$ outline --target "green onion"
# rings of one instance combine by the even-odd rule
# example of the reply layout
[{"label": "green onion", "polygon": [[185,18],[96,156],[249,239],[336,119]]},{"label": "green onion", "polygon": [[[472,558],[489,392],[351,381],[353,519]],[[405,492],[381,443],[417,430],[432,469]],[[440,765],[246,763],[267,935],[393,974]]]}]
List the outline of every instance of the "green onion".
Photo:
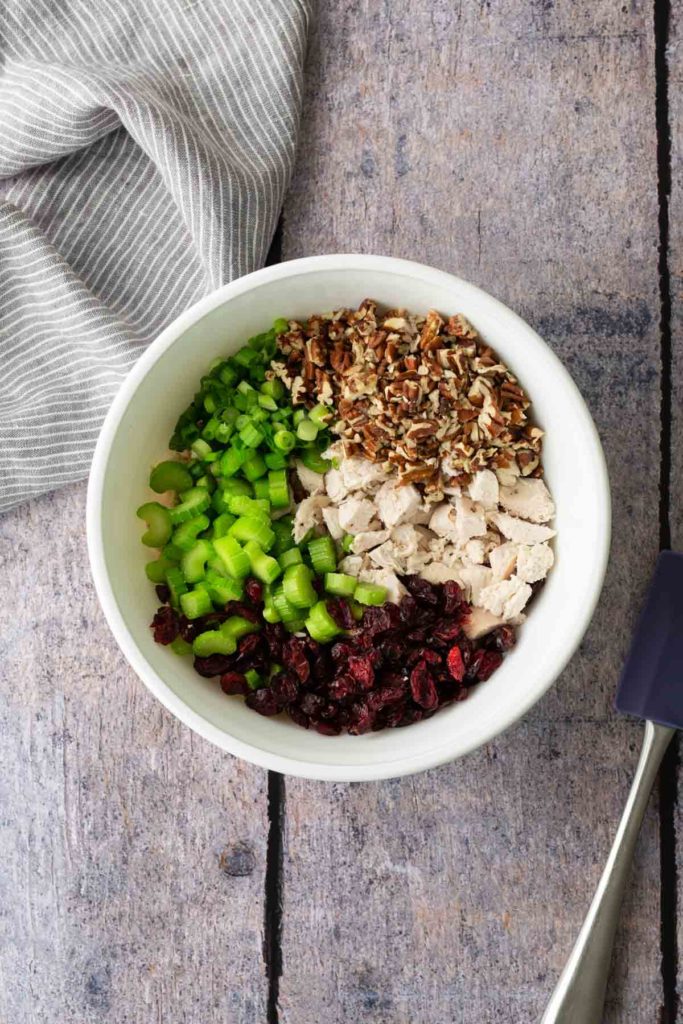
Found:
[{"label": "green onion", "polygon": [[306,418],[306,414],[305,410],[301,409],[296,409],[293,414],[293,423],[296,427],[300,422]]},{"label": "green onion", "polygon": [[255,541],[248,541],[244,546],[244,551],[248,556],[253,575],[266,584],[271,584],[281,575],[282,570],[276,559],[265,553]]},{"label": "green onion", "polygon": [[356,588],[354,595],[355,601],[363,605],[372,605],[376,606],[384,604],[387,598],[387,588],[381,586],[368,583],[359,583]]},{"label": "green onion", "polygon": [[263,458],[260,454],[254,454],[243,463],[242,470],[244,476],[250,481],[255,481],[266,474],[267,470],[267,466]]},{"label": "green onion", "polygon": [[205,514],[201,514],[183,523],[176,528],[172,536],[172,543],[183,553],[189,551],[196,542],[198,535],[209,528],[210,522],[208,518]]},{"label": "green onion", "polygon": [[299,453],[299,457],[306,468],[321,475],[327,472],[331,467],[331,462],[323,458],[319,450],[314,449],[304,449]]},{"label": "green onion", "polygon": [[147,546],[161,548],[167,543],[171,535],[172,521],[169,509],[156,502],[147,502],[137,509],[136,515],[145,522],[148,528],[142,536],[142,543]]},{"label": "green onion", "polygon": [[176,461],[168,460],[158,464],[151,472],[149,482],[151,489],[158,493],[163,493],[167,491],[183,491],[192,487],[192,477],[185,465]]},{"label": "green onion", "polygon": [[268,524],[262,518],[252,515],[239,517],[230,529],[229,535],[240,542],[255,541],[264,551],[268,551],[274,542],[275,534]]},{"label": "green onion", "polygon": [[277,401],[283,398],[286,390],[284,384],[279,379],[275,378],[274,379],[265,381],[260,387],[260,391],[265,395],[274,399]]},{"label": "green onion", "polygon": [[215,439],[222,444],[226,444],[233,432],[233,427],[230,423],[220,422],[215,431]]},{"label": "green onion", "polygon": [[183,499],[182,503],[168,510],[170,521],[173,525],[177,525],[206,511],[210,504],[211,500],[208,491],[202,488],[195,487],[183,493]]},{"label": "green onion", "polygon": [[265,462],[268,469],[271,470],[286,469],[289,463],[286,455],[281,452],[270,452],[265,455]]},{"label": "green onion", "polygon": [[[249,558],[235,538],[228,533],[228,535],[215,539],[213,545],[216,553],[223,563],[230,576],[236,579],[242,579],[248,575],[250,570]],[[235,524],[229,529],[232,530]]]},{"label": "green onion", "polygon": [[276,432],[273,439],[276,448],[284,452],[290,452],[296,443],[296,437],[290,430],[283,429]]},{"label": "green onion", "polygon": [[245,368],[249,368],[259,357],[256,351],[248,347],[244,347],[237,352],[233,358],[238,365]]},{"label": "green onion", "polygon": [[246,447],[255,448],[265,439],[263,433],[259,430],[250,422],[241,430],[239,436]]},{"label": "green onion", "polygon": [[287,508],[290,504],[291,498],[287,474],[287,470],[272,470],[268,473],[269,489],[269,496],[271,504],[274,508]]},{"label": "green onion", "polygon": [[185,593],[180,596],[180,605],[183,612],[188,619],[196,619],[212,611],[212,603],[208,593],[204,588],[199,588]]},{"label": "green onion", "polygon": [[305,622],[305,626],[310,636],[319,643],[327,643],[336,637],[341,631],[329,613],[325,601],[318,601],[311,609],[308,617]]},{"label": "green onion", "polygon": [[211,446],[204,440],[199,438],[192,443],[191,448],[192,452],[200,459],[202,459],[212,451]]},{"label": "green onion", "polygon": [[294,564],[285,569],[283,579],[283,590],[288,603],[297,608],[309,608],[317,601],[318,596],[312,585],[313,573],[308,567],[302,564]]},{"label": "green onion", "polygon": [[289,323],[286,319],[282,318],[278,318],[274,321],[273,328],[275,334],[279,334],[287,332],[289,329]]},{"label": "green onion", "polygon": [[276,411],[278,407],[276,402],[273,398],[266,394],[261,394],[258,399],[258,403],[261,408],[268,411],[272,412]]},{"label": "green onion", "polygon": [[280,566],[284,569],[288,568],[289,566],[303,563],[303,558],[300,550],[296,547],[292,547],[279,555],[278,559]]},{"label": "green onion", "polygon": [[354,537],[353,535],[346,533],[342,539],[341,544],[342,551],[346,554],[351,553],[353,549]]},{"label": "green onion", "polygon": [[319,575],[335,571],[337,566],[336,557],[336,552],[334,543],[329,536],[312,539],[308,545],[308,552],[315,572]]},{"label": "green onion", "polygon": [[358,582],[356,578],[346,574],[329,572],[325,574],[324,581],[325,590],[330,594],[343,597],[353,597]]},{"label": "green onion", "polygon": [[206,564],[207,560],[213,553],[213,548],[210,542],[206,540],[197,540],[194,544],[183,556],[181,560],[181,568],[186,581],[189,583],[197,583],[204,578],[206,570]]},{"label": "green onion", "polygon": [[170,601],[172,606],[177,608],[180,596],[187,592],[187,586],[183,573],[179,567],[174,567],[167,570],[166,575],[166,583],[170,592]]},{"label": "green onion", "polygon": [[317,425],[310,420],[311,419],[304,418],[297,424],[297,437],[301,440],[307,442],[311,442],[315,440],[319,431]]},{"label": "green onion", "polygon": [[207,395],[205,399],[203,404],[206,411],[210,414],[214,413],[216,410],[216,403],[215,398],[211,395]]},{"label": "green onion", "polygon": [[308,415],[311,420],[320,430],[324,429],[327,424],[332,417],[332,410],[327,406],[322,404],[318,404],[309,410]]},{"label": "green onion", "polygon": [[212,416],[202,430],[202,438],[207,441],[211,441],[215,439],[216,428],[218,427],[219,423],[216,417]]}]

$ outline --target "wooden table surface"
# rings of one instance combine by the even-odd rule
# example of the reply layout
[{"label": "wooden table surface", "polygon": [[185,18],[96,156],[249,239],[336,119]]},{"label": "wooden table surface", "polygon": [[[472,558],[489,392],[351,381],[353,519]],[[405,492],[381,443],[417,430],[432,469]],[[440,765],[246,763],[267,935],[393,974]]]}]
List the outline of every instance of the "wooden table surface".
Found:
[{"label": "wooden table surface", "polygon": [[[321,3],[309,53],[304,123],[296,173],[283,216],[278,258],[344,250],[410,257],[456,273],[490,291],[524,316],[552,346],[578,383],[595,417],[606,451],[614,498],[614,538],[607,580],[597,613],[578,654],[551,692],[516,726],[473,756],[421,776],[374,784],[332,785],[280,778],[230,758],[176,722],[132,675],[109,633],[90,582],[84,532],[84,484],[33,502],[0,519],[3,597],[0,606],[2,744],[0,750],[0,1013],[2,1024],[356,1024],[524,1024],[536,1022],[577,932],[606,856],[637,758],[641,730],[612,713],[613,687],[659,545],[683,546],[683,138],[683,4],[621,0],[333,0]],[[676,885],[683,823],[677,803],[679,762],[672,749],[644,826],[618,938],[604,1024],[672,1024],[683,1019],[677,1005],[679,926]]]}]

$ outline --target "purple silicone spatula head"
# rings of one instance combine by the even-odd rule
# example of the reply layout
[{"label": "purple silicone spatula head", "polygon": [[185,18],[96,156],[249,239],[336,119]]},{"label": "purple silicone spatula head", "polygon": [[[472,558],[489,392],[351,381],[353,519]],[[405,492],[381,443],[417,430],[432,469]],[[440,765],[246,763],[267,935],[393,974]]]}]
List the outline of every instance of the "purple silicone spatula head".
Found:
[{"label": "purple silicone spatula head", "polygon": [[675,728],[683,728],[683,554],[664,551],[659,556],[651,585],[637,625],[632,644],[620,680],[615,705],[619,711]]}]

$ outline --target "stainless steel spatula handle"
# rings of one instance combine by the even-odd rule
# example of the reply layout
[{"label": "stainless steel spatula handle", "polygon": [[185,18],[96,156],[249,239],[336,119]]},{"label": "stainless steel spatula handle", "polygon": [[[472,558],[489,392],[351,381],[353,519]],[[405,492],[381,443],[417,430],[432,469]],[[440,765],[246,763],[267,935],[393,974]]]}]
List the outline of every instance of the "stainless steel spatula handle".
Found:
[{"label": "stainless steel spatula handle", "polygon": [[542,1018],[541,1024],[601,1024],[606,986],[609,971],[614,938],[625,887],[629,877],[634,850],[651,791],[659,766],[675,730],[648,721],[645,725],[645,735],[638,767],[610,854],[579,936]]}]

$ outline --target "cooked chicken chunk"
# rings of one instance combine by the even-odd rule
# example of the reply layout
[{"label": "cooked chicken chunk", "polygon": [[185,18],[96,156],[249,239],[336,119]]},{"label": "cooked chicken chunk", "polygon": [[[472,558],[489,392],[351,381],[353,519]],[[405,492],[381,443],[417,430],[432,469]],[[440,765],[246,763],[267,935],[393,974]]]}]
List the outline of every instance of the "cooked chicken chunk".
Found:
[{"label": "cooked chicken chunk", "polygon": [[385,587],[387,590],[387,601],[398,604],[403,596],[407,595],[407,591],[394,572],[386,569],[365,569],[361,571],[359,578],[362,582],[368,582]]},{"label": "cooked chicken chunk", "polygon": [[302,486],[310,496],[324,492],[325,482],[324,476],[313,471],[307,468],[301,461],[297,461],[295,466],[297,475]]},{"label": "cooked chicken chunk", "polygon": [[494,574],[499,579],[508,579],[515,570],[517,562],[518,551],[520,546],[510,542],[506,542],[493,549],[489,554],[489,563]]},{"label": "cooked chicken chunk", "polygon": [[410,520],[422,505],[419,491],[411,483],[403,486],[395,486],[393,480],[387,480],[378,491],[375,497],[380,518],[386,527],[390,529]]},{"label": "cooked chicken chunk", "polygon": [[463,626],[463,630],[468,638],[472,640],[476,640],[487,634],[499,626],[504,624],[504,620],[481,607],[473,607],[470,615]]},{"label": "cooked chicken chunk", "polygon": [[325,524],[329,532],[333,539],[338,540],[344,536],[344,529],[341,527],[339,519],[339,511],[335,506],[330,506],[322,509],[322,516]]},{"label": "cooked chicken chunk", "polygon": [[297,507],[293,527],[293,535],[295,543],[299,544],[310,529],[322,524],[322,509],[330,505],[330,499],[322,494],[305,498]]},{"label": "cooked chicken chunk", "polygon": [[513,487],[501,487],[500,492],[500,504],[511,514],[535,523],[546,523],[555,516],[555,506],[547,487],[542,479],[529,478],[531,479],[518,479]]},{"label": "cooked chicken chunk", "polygon": [[506,538],[514,542],[524,544],[535,544],[544,542],[555,536],[556,531],[546,526],[536,525],[502,512],[489,513],[490,520]]},{"label": "cooked chicken chunk", "polygon": [[548,544],[543,543],[532,545],[520,545],[517,556],[517,576],[529,584],[544,579],[554,564],[554,553]]},{"label": "cooked chicken chunk", "polygon": [[363,532],[367,531],[376,513],[376,507],[369,499],[354,497],[348,498],[338,506],[339,524],[343,531],[354,535]]},{"label": "cooked chicken chunk", "polygon": [[532,593],[531,587],[516,576],[512,576],[510,579],[498,581],[482,589],[479,595],[480,599],[478,603],[493,614],[501,617],[507,621],[518,615],[525,606]]},{"label": "cooked chicken chunk", "polygon": [[462,545],[466,544],[471,538],[485,534],[487,529],[485,516],[483,510],[462,494],[455,497],[456,521],[456,535],[458,542]]},{"label": "cooked chicken chunk", "polygon": [[499,487],[498,480],[494,472],[490,470],[483,470],[476,473],[469,485],[468,491],[471,499],[486,509],[493,509],[497,508],[499,499]]}]

